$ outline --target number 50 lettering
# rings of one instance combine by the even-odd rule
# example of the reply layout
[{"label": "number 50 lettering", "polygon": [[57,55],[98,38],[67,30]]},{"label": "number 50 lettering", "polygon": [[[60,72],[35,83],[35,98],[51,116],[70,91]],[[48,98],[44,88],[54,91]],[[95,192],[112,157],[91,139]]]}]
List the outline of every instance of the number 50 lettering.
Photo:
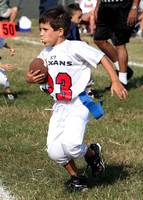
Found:
[{"label": "number 50 lettering", "polygon": [[7,25],[9,24],[3,24],[3,33],[6,35],[10,35],[8,34],[13,35],[14,35],[14,28],[11,24]]},{"label": "number 50 lettering", "polygon": [[0,22],[0,37],[16,37],[16,32],[15,23],[13,22]]}]

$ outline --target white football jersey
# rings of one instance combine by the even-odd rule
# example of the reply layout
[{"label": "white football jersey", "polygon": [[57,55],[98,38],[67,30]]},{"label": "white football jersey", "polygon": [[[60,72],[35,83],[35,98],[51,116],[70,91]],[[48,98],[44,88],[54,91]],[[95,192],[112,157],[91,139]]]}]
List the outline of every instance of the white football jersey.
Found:
[{"label": "white football jersey", "polygon": [[97,0],[81,0],[79,6],[80,4],[80,8],[82,9],[83,14],[85,14],[91,11],[92,10],[94,10],[96,6],[97,2]]},{"label": "white football jersey", "polygon": [[98,64],[104,55],[104,53],[90,46],[84,42],[80,41],[73,41],[65,40],[64,42],[58,45],[53,47],[51,46],[47,47],[42,51],[38,57],[44,60],[45,66],[48,66],[48,70],[49,76],[48,74],[49,86],[49,92],[54,99],[54,100],[67,101],[71,101],[78,97],[78,96],[81,92],[85,91],[88,81],[89,83],[91,72],[90,65],[91,65],[96,68]]}]

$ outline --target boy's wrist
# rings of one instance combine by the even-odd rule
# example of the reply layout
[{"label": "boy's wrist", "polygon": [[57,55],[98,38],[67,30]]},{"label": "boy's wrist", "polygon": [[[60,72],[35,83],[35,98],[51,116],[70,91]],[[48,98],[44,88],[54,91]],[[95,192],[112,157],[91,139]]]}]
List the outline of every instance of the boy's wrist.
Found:
[{"label": "boy's wrist", "polygon": [[112,82],[112,84],[121,82],[118,80],[120,79],[114,79],[116,80],[111,80]]}]

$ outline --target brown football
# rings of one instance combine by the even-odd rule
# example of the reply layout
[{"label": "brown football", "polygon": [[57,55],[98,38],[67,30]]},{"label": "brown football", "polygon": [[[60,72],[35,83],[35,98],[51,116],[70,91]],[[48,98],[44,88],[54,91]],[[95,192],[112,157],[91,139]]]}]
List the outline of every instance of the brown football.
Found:
[{"label": "brown football", "polygon": [[41,80],[39,84],[44,84],[48,82],[48,67],[45,67],[44,65],[44,61],[40,58],[36,58],[30,63],[29,67],[29,71],[33,70],[32,71],[34,72],[38,70],[40,70],[40,73],[39,71],[38,75],[41,74],[45,74],[45,77],[42,81]]}]

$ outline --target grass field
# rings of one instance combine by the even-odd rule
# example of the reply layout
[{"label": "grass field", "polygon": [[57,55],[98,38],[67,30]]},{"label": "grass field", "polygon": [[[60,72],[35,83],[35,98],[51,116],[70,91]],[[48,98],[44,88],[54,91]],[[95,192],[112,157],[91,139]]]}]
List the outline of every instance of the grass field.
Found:
[{"label": "grass field", "polygon": [[[129,94],[126,101],[119,101],[116,95],[111,97],[110,92],[104,90],[110,83],[109,77],[101,65],[96,70],[92,69],[95,82],[95,88],[103,92],[105,102],[103,108],[106,114],[97,121],[91,116],[85,136],[84,142],[89,145],[96,141],[102,144],[102,155],[106,166],[106,170],[102,178],[98,181],[93,179],[91,173],[90,169],[86,170],[86,165],[84,158],[75,160],[81,172],[87,176],[89,190],[85,193],[72,194],[64,193],[65,183],[69,179],[69,175],[65,172],[64,168],[58,166],[49,159],[46,152],[46,141],[49,119],[53,111],[46,111],[45,108],[51,108],[53,104],[52,98],[47,94],[41,92],[38,85],[27,84],[25,81],[25,75],[30,63],[40,52],[44,47],[40,45],[31,44],[22,40],[15,40],[10,38],[6,40],[16,48],[16,55],[10,58],[8,49],[2,49],[2,63],[11,63],[13,66],[13,70],[7,74],[12,90],[17,97],[14,102],[10,102],[5,98],[3,88],[0,89],[0,178],[4,186],[19,200],[91,200],[95,199],[102,200],[139,200],[143,199],[143,116],[143,68],[132,66],[135,74],[129,83]],[[129,53],[129,61],[133,61],[143,63],[143,39],[135,38],[131,38],[130,42],[127,46]],[[34,20],[32,26],[32,31],[28,33],[17,33],[18,36],[27,40],[39,42],[40,39],[39,34],[38,22]],[[86,37],[90,45],[95,46],[91,38]],[[99,103],[98,98],[94,102]]]}]

